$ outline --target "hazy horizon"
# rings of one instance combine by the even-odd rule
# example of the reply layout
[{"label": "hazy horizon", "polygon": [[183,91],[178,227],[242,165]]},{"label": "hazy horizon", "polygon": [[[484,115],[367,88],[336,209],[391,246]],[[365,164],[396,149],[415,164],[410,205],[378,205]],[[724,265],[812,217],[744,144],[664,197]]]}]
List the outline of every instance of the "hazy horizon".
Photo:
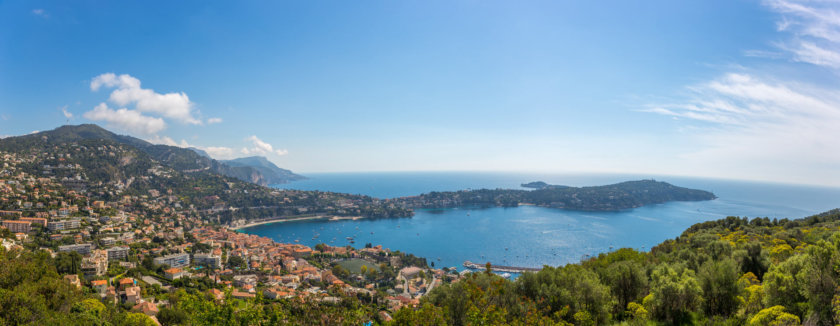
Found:
[{"label": "hazy horizon", "polygon": [[49,130],[64,124],[96,123],[112,131],[163,144],[203,149],[218,160],[261,154],[283,168],[302,173],[450,171],[530,173],[597,173],[666,175],[840,187],[840,95],[840,6],[835,2],[770,0],[744,1],[556,3],[456,2],[284,3],[260,2],[229,4],[197,2],[159,3],[38,2],[10,1],[0,3],[0,137]]}]

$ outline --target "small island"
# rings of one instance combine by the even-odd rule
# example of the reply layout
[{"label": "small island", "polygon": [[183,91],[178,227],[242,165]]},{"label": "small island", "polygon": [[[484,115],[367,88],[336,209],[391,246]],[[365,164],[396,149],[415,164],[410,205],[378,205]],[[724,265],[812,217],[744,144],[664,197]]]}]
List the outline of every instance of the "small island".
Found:
[{"label": "small island", "polygon": [[440,208],[470,206],[488,207],[492,206],[511,207],[522,205],[534,205],[553,208],[590,211],[615,211],[635,208],[647,205],[676,201],[693,201],[712,200],[717,198],[712,192],[675,186],[668,183],[654,180],[637,180],[602,186],[574,187],[552,185],[539,181],[522,184],[522,187],[531,188],[535,190],[493,189],[466,190],[451,192],[432,192],[418,196],[404,197],[399,199],[406,207],[419,208]]}]

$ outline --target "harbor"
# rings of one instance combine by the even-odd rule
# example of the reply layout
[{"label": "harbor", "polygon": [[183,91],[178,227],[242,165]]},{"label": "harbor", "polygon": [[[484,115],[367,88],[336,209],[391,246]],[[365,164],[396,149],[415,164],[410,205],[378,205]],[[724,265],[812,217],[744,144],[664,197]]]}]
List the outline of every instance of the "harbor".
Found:
[{"label": "harbor", "polygon": [[[518,273],[531,272],[537,272],[543,268],[519,267],[509,266],[495,265],[491,264],[490,267],[491,271],[496,272]],[[480,264],[474,263],[470,261],[465,261],[463,264],[464,267],[473,270],[486,269],[486,264]]]}]

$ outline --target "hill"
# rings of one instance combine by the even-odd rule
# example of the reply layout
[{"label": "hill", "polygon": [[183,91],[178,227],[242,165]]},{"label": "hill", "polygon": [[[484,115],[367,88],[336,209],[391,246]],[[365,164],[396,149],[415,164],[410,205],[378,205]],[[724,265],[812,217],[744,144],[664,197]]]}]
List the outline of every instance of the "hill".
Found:
[{"label": "hill", "polygon": [[717,198],[713,193],[701,190],[692,189],[675,186],[668,183],[651,180],[639,180],[601,186],[581,187],[553,186],[540,181],[522,185],[538,188],[534,190],[494,189],[466,190],[454,192],[432,192],[418,196],[399,198],[407,207],[426,208],[433,208],[467,206],[475,205],[480,206],[517,206],[523,204],[530,204],[548,207],[575,210],[600,211],[609,211],[620,210],[673,201],[690,201],[711,200]]},{"label": "hill", "polygon": [[182,148],[174,146],[152,144],[143,140],[129,136],[115,134],[94,124],[84,124],[80,125],[66,125],[49,131],[45,131],[34,134],[5,138],[0,143],[0,150],[12,151],[39,146],[41,140],[46,140],[50,144],[70,143],[86,140],[100,140],[114,142],[132,146],[149,155],[154,159],[179,171],[188,171],[211,170],[224,175],[260,185],[279,184],[303,178],[290,171],[276,168],[286,173],[269,172],[270,170],[256,166],[242,165],[229,165],[211,158],[205,153],[201,154],[192,149]]},{"label": "hill", "polygon": [[257,172],[260,176],[261,184],[267,184],[265,185],[286,183],[292,181],[305,179],[305,177],[295,174],[289,170],[280,168],[265,158],[260,156],[253,156],[251,157],[239,158],[231,160],[221,160],[220,162],[230,167],[235,170],[242,169],[243,173],[252,173]]},{"label": "hill", "polygon": [[[296,217],[302,215],[386,217],[412,216],[410,210],[390,207],[386,202],[372,197],[313,191],[278,190],[232,177],[231,171],[242,171],[251,167],[233,167],[199,155],[192,150],[163,145],[154,145],[132,137],[116,135],[95,125],[62,126],[54,130],[29,135],[0,139],[0,152],[15,153],[21,163],[16,166],[17,171],[30,176],[53,179],[79,194],[107,202],[118,202],[126,197],[146,197],[176,205],[182,214],[199,216],[203,219],[223,224],[240,224],[253,219]],[[138,209],[150,214],[157,214],[156,205],[149,205]],[[0,202],[0,210],[15,206],[10,202]],[[258,171],[254,170],[255,177],[262,178]]]}]

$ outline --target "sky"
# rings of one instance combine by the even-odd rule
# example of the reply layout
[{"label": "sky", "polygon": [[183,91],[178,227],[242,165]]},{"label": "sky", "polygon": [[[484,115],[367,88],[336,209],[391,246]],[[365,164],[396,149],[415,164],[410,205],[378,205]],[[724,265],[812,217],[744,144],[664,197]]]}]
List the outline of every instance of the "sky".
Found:
[{"label": "sky", "polygon": [[500,171],[562,173],[589,172],[677,175],[840,186],[840,2],[823,0],[717,1],[250,1],[30,1],[0,0],[0,137],[27,134],[69,124],[96,123],[108,129],[157,143],[199,148],[220,159],[258,155],[299,173],[369,171]]}]

